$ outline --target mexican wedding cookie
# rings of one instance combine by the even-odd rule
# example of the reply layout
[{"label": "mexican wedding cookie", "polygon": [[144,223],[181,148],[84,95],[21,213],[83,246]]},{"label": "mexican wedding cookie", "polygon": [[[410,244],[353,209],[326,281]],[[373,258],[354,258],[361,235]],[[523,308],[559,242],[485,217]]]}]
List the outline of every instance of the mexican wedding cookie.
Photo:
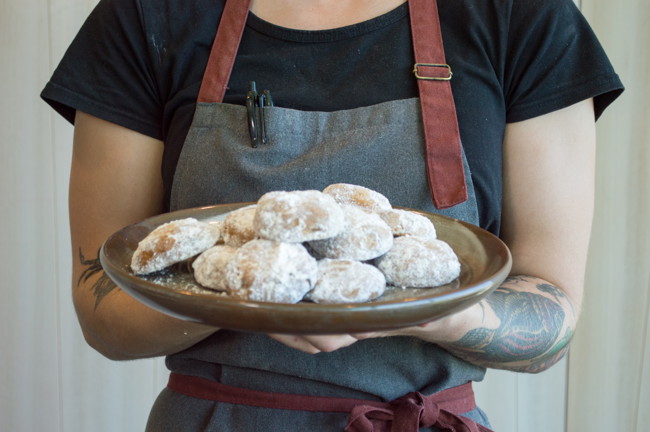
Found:
[{"label": "mexican wedding cookie", "polygon": [[226,291],[225,274],[225,269],[227,264],[236,252],[237,248],[221,244],[212,247],[199,255],[192,263],[193,275],[197,282],[203,286],[218,291]]},{"label": "mexican wedding cookie", "polygon": [[404,236],[409,235],[421,237],[431,238],[435,239],[437,236],[435,228],[431,220],[423,215],[410,211],[399,209],[390,209],[379,213],[380,217],[390,226],[394,236]]},{"label": "mexican wedding cookie", "polygon": [[281,303],[298,303],[312,289],[317,279],[318,273],[317,261],[307,251],[301,244],[277,242],[263,239],[257,239],[249,242],[238,249],[225,268],[225,281],[228,294],[234,297],[248,300]]},{"label": "mexican wedding cookie", "polygon": [[382,295],[386,287],[386,281],[384,275],[374,266],[356,261],[324,259],[318,262],[318,280],[312,291],[307,294],[306,298],[316,303],[328,304],[347,303],[357,303],[370,301]]},{"label": "mexican wedding cookie", "polygon": [[139,244],[132,257],[131,268],[135,275],[142,275],[158,271],[199,254],[211,247],[220,239],[220,233],[218,228],[206,222],[199,221],[193,218],[185,218],[162,224],[149,233]]},{"label": "mexican wedding cookie", "polygon": [[282,242],[297,243],[332,237],[339,233],[343,227],[344,218],[342,209],[331,196],[315,190],[277,191],[266,193],[258,200],[254,223],[256,231],[261,238]]},{"label": "mexican wedding cookie", "polygon": [[336,236],[322,240],[312,241],[308,243],[310,247],[320,258],[343,259],[361,261],[371,260],[387,253],[393,244],[393,235],[390,228],[377,214],[368,212],[358,207],[350,205],[342,206],[345,216],[345,226],[342,232]]},{"label": "mexican wedding cookie", "polygon": [[227,215],[223,222],[222,228],[222,235],[224,243],[229,246],[238,247],[257,237],[257,235],[253,224],[256,211],[256,205],[251,205],[233,211]]},{"label": "mexican wedding cookie", "polygon": [[456,255],[448,244],[440,240],[409,236],[395,238],[393,246],[389,252],[375,260],[375,264],[384,274],[389,285],[401,287],[423,288],[440,286],[451,282],[460,275],[460,263]]},{"label": "mexican wedding cookie", "polygon": [[326,187],[323,192],[333,197],[339,204],[346,205],[354,205],[365,209],[371,212],[378,212],[391,209],[392,207],[389,201],[385,196],[378,192],[362,186],[344,183],[336,183]]}]

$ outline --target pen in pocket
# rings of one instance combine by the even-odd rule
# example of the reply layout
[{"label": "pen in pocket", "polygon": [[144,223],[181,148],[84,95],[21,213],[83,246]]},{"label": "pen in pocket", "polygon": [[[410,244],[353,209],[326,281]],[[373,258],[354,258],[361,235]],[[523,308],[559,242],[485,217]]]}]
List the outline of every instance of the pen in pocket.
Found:
[{"label": "pen in pocket", "polygon": [[252,147],[256,148],[259,143],[266,144],[267,140],[265,114],[264,112],[265,108],[273,106],[273,100],[269,90],[264,90],[258,94],[255,81],[251,81],[249,85],[249,90],[246,96],[247,121]]}]

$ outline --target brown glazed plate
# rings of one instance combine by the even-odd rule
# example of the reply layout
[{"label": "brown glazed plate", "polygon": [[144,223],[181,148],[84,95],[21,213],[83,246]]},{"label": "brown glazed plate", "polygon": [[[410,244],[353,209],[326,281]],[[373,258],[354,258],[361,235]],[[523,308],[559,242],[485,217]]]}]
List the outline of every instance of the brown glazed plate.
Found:
[{"label": "brown glazed plate", "polygon": [[131,257],[140,241],[159,225],[174,220],[190,217],[209,222],[222,220],[229,212],[252,203],[236,203],[181,210],[152,217],[119,230],[106,240],[100,251],[100,260],[106,274],[122,289],[139,301],[159,311],[178,318],[235,330],[272,333],[307,334],[332,334],[379,331],[415,325],[434,320],[474,304],[491,292],[507,277],[511,267],[511,255],[505,244],[498,238],[485,230],[458,220],[435,214],[412,210],[431,218],[439,238],[450,244],[461,262],[461,273],[458,279],[441,287],[415,289],[389,288],[383,296],[371,302],[329,305],[306,302],[287,304],[241,300],[201,287],[193,278],[187,265],[181,265],[143,277],[134,275],[130,269]]}]

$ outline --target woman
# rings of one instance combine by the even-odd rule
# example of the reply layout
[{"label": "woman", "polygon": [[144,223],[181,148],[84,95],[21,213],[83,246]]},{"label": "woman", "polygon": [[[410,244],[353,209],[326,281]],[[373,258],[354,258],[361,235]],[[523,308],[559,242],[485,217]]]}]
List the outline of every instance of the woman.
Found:
[{"label": "woman", "polygon": [[[151,431],[314,430],[369,430],[369,421],[398,430],[441,430],[451,424],[490,426],[464,384],[482,379],[487,367],[534,373],[547,369],[565,354],[579,315],[593,206],[595,135],[594,121],[623,88],[592,32],[571,1],[477,0],[438,1],[402,0],[279,0],[229,1],[234,15],[224,13],[224,0],[176,1],[102,0],[86,23],[42,94],[46,101],[75,124],[70,190],[70,213],[74,266],[74,302],[87,342],[110,359],[130,359],[165,355],[173,377],[154,405],[148,427]],[[379,333],[321,336],[267,335],[239,332],[181,321],[149,309],[114,286],[103,273],[91,274],[98,248],[108,235],[127,225],[165,211],[210,204],[254,200],[267,190],[318,189],[335,182],[359,183],[385,194],[393,204],[439,212],[466,220],[501,236],[513,254],[512,275],[485,300],[461,312],[420,326]],[[423,156],[430,119],[456,109],[451,128],[449,116],[437,126],[453,132],[456,116],[462,145],[453,163],[441,166],[461,179],[447,184],[430,180],[429,163]],[[420,102],[431,100],[420,77],[430,70],[415,67],[414,47],[436,47],[438,16],[445,48],[441,78],[448,78],[453,94],[433,115]],[[252,80],[271,93],[276,106],[267,109],[267,143],[256,145],[248,134],[245,102]],[[339,413],[323,400],[304,396],[355,400]],[[278,406],[258,401],[250,389],[284,402]],[[356,401],[390,402],[410,393],[407,403],[377,406]],[[434,416],[433,401],[443,408],[444,415]],[[226,390],[233,390],[235,400],[224,400]],[[214,39],[218,28],[231,37]],[[461,188],[461,198],[448,188]]]}]

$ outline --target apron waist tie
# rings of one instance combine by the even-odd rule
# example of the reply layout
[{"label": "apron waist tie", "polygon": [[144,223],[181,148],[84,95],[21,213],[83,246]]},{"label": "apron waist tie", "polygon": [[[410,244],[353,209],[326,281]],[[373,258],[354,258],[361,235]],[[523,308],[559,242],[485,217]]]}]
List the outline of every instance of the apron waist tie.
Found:
[{"label": "apron waist tie", "polygon": [[391,402],[383,402],[361,399],[325,397],[267,392],[236,387],[199,377],[179,374],[171,372],[167,388],[187,396],[219,402],[268,408],[288,410],[349,413],[348,422],[344,430],[346,432],[417,432],[420,427],[435,427],[452,432],[493,432],[485,427],[461,415],[476,408],[471,382],[427,396],[414,391]]}]

